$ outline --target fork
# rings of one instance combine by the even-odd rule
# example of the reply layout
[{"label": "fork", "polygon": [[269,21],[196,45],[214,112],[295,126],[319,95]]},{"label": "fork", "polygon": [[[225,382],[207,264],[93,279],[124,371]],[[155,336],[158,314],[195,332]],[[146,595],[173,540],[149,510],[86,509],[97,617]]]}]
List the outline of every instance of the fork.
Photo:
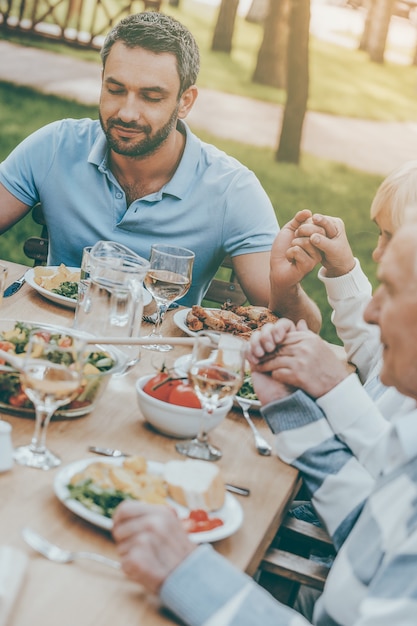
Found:
[{"label": "fork", "polygon": [[81,558],[92,560],[111,567],[115,569],[121,569],[120,563],[104,556],[96,553],[81,551],[71,551],[65,550],[51,543],[47,540],[28,527],[22,529],[22,535],[27,544],[31,546],[35,550],[50,560],[59,563],[69,563]]},{"label": "fork", "polygon": [[[142,318],[143,321],[149,323],[155,324],[157,320],[158,313],[156,311],[155,313],[148,315],[143,315]],[[173,302],[169,305],[168,310],[176,309],[180,307],[179,306],[176,302]]]},{"label": "fork", "polygon": [[237,395],[235,397],[236,401],[239,405],[242,410],[243,415],[250,427],[254,436],[256,448],[259,454],[266,456],[271,455],[272,449],[270,445],[266,441],[259,432],[252,420],[249,414],[248,410],[252,402]]},{"label": "fork", "polygon": [[143,321],[149,323],[155,324],[157,319],[157,313],[152,313],[154,314],[147,315],[143,315],[142,318]]}]

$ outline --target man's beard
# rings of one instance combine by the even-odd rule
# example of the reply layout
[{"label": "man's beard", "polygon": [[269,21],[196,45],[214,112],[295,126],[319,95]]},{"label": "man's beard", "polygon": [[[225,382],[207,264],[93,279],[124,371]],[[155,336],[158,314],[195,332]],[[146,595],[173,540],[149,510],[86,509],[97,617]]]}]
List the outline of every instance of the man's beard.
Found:
[{"label": "man's beard", "polygon": [[[152,136],[150,126],[141,126],[134,123],[123,123],[120,119],[114,118],[109,119],[106,128],[100,112],[99,117],[102,129],[106,137],[109,148],[118,154],[129,157],[142,157],[151,155],[165,142],[172,131],[176,126],[179,107],[179,103],[171,115],[167,123]],[[112,126],[118,126],[122,128],[139,130],[146,137],[134,143],[129,140],[125,140],[115,139],[111,132]]]}]

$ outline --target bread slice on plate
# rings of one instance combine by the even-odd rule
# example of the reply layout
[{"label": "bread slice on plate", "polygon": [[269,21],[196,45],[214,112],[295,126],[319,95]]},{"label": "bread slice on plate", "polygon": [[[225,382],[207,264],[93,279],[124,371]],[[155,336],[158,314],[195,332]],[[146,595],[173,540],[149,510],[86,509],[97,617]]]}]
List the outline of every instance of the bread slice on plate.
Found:
[{"label": "bread slice on plate", "polygon": [[225,488],[224,481],[219,468],[213,464],[198,460],[188,459],[184,461],[176,460],[166,462],[164,470],[164,478],[167,484],[169,496],[176,502],[192,510],[197,509],[203,509],[207,511],[214,511],[219,509],[223,506],[225,499]]}]

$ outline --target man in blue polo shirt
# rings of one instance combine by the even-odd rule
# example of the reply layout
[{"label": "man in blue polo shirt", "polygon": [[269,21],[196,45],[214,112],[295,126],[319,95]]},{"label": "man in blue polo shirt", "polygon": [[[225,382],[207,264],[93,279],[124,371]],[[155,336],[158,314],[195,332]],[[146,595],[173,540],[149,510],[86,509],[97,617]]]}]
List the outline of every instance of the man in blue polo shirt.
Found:
[{"label": "man in blue polo shirt", "polygon": [[277,313],[293,318],[305,317],[316,330],[321,322],[317,308],[292,278],[280,279],[270,302],[270,251],[279,229],[272,205],[254,174],[236,160],[197,138],[183,121],[191,109],[197,96],[196,80],[199,68],[199,50],[191,33],[174,18],[155,12],[145,12],[126,17],[108,33],[101,52],[103,70],[99,112],[101,120],[81,119],[66,119],[47,125],[24,140],[0,166],[0,230],[4,231],[26,214],[35,203],[41,202],[49,234],[49,264],[80,265],[82,248],[100,240],[116,240],[148,259],[152,243],[168,243],[192,249],[196,255],[191,289],[180,303],[187,305],[199,303],[224,256],[231,256],[239,280],[250,302],[266,306],[272,302]]}]

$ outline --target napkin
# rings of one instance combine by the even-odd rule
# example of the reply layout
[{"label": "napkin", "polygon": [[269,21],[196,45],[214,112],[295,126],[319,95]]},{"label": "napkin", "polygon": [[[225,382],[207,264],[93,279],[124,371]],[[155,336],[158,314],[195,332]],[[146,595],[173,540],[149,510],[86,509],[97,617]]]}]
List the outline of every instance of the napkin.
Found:
[{"label": "napkin", "polygon": [[27,565],[28,559],[26,554],[15,548],[10,546],[2,545],[0,548],[0,626],[6,626],[12,608],[16,599],[23,580]]}]

